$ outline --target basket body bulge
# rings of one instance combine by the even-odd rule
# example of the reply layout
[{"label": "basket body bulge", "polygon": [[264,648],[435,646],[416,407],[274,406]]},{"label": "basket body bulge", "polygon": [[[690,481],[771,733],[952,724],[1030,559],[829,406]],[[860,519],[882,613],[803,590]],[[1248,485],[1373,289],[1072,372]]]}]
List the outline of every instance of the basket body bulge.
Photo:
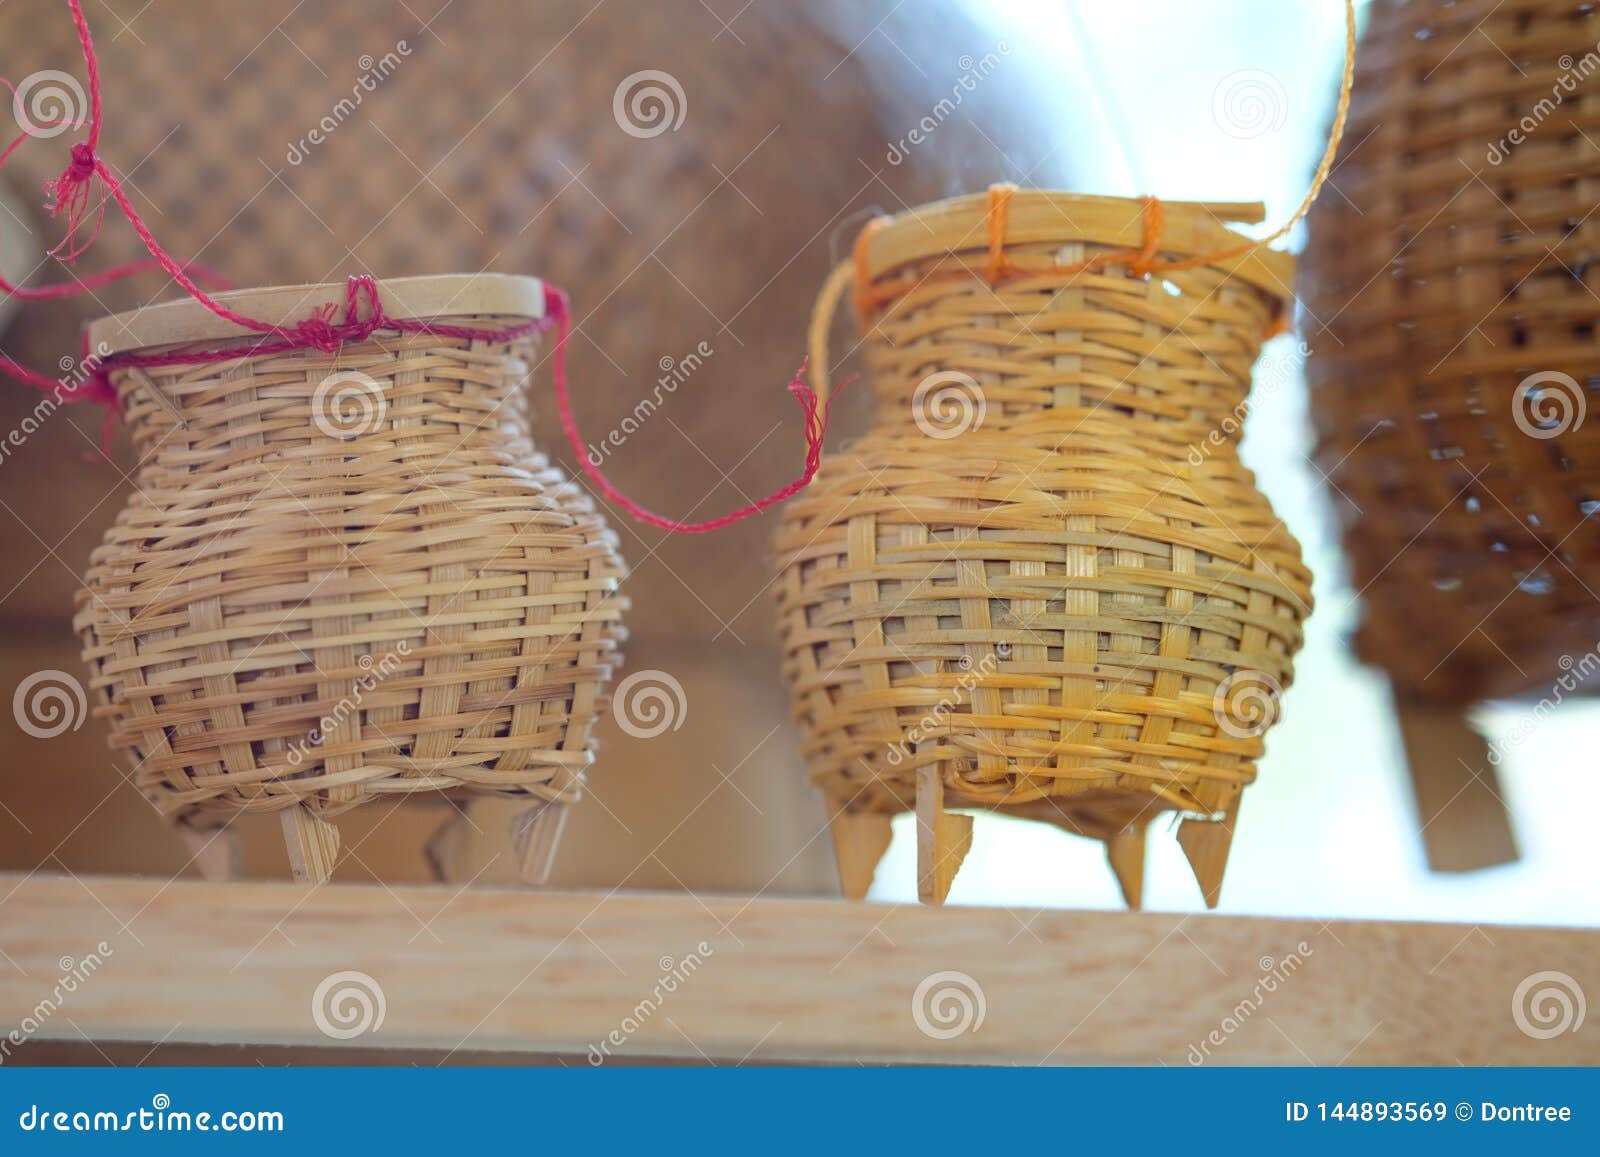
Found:
[{"label": "basket body bulge", "polygon": [[[1024,191],[1009,206],[1002,280],[986,278],[984,199],[960,198],[895,219],[860,251],[869,288],[907,286],[868,318],[867,364],[878,407],[872,431],[823,465],[816,482],[784,509],[779,596],[787,668],[813,779],[842,811],[893,812],[917,806],[921,778],[936,777],[944,806],[1012,811],[1112,841],[1171,809],[1203,821],[1231,817],[1291,671],[1311,593],[1298,548],[1238,460],[1235,446],[1252,364],[1280,302],[1270,287],[1282,257],[1255,254],[1236,273],[1215,266],[1142,277],[1121,266],[1058,271],[1141,241],[1139,202]],[[1168,205],[1161,252],[1180,257],[1239,241],[1195,209]]]},{"label": "basket body bulge", "polygon": [[[381,331],[334,354],[305,350],[200,365],[124,368],[111,372],[141,459],[136,491],[90,562],[75,621],[115,747],[128,751],[136,782],[162,812],[196,828],[231,814],[303,807],[325,817],[385,794],[485,792],[559,803],[576,799],[621,638],[616,543],[586,496],[532,448],[524,399],[533,339],[466,339]],[[439,318],[489,328],[523,320],[498,314]],[[238,337],[157,347],[159,351],[238,347]],[[516,297],[528,279],[504,278],[490,286]]]}]

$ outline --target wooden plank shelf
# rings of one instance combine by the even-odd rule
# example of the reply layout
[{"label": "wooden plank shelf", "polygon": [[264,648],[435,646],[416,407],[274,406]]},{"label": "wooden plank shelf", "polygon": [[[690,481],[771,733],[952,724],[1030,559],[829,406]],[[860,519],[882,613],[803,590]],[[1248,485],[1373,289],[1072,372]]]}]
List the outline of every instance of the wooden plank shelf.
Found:
[{"label": "wooden plank shelf", "polygon": [[[206,882],[0,874],[0,1034],[32,1017],[37,1039],[283,1045],[463,1053],[508,1052],[559,1058],[687,1058],[695,1061],[1011,1063],[1566,1064],[1600,1062],[1600,1026],[1592,1023],[1542,1039],[1521,1029],[1512,1002],[1531,975],[1560,973],[1590,997],[1600,994],[1600,931],[1444,924],[1249,918],[1218,915],[907,907],[819,900],[677,894],[541,892],[483,888]],[[335,1040],[318,1023],[343,1033],[360,1021],[359,1001],[313,1013],[319,988],[331,999],[341,973],[361,973],[373,1008],[381,991],[382,1025]],[[94,952],[98,967],[66,994],[54,990]]]}]

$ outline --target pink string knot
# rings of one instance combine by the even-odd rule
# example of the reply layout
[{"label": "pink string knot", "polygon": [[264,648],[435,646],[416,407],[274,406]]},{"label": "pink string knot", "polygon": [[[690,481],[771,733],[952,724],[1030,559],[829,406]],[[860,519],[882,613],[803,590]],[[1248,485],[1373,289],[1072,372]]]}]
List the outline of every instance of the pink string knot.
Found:
[{"label": "pink string knot", "polygon": [[80,242],[77,235],[89,212],[92,184],[100,170],[101,163],[89,142],[77,142],[69,150],[70,160],[59,176],[46,182],[46,189],[50,196],[49,210],[52,217],[65,213],[67,222],[64,239],[49,252],[69,264],[90,245],[98,234],[106,210],[103,198],[97,219],[89,237]]},{"label": "pink string knot", "polygon": [[333,307],[329,305],[318,308],[312,315],[296,325],[292,332],[298,342],[325,353],[336,353],[344,340],[342,333],[331,322]]},{"label": "pink string knot", "polygon": [[98,160],[91,145],[86,142],[77,142],[69,148],[70,161],[63,174],[62,179],[75,183],[86,181],[96,172]]},{"label": "pink string knot", "polygon": [[84,141],[71,145],[69,162],[58,177],[46,181],[46,188],[51,197],[50,211],[54,215],[71,208],[74,203],[87,197],[87,186],[97,172],[98,160],[91,146]]}]

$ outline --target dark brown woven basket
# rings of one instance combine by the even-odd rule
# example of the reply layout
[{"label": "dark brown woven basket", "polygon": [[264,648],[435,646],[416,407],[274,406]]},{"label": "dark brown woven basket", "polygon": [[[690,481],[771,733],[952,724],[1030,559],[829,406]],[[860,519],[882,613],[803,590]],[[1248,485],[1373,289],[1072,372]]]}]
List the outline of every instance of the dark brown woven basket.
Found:
[{"label": "dark brown woven basket", "polygon": [[1401,695],[1455,704],[1547,686],[1563,672],[1562,657],[1593,648],[1600,632],[1600,532],[1591,516],[1600,506],[1600,422],[1584,418],[1600,381],[1596,366],[1600,295],[1600,147],[1600,9],[1568,0],[1375,1],[1361,50],[1346,142],[1326,193],[1313,213],[1302,281],[1319,460],[1335,495],[1365,612],[1357,643],[1361,656],[1387,669]]}]

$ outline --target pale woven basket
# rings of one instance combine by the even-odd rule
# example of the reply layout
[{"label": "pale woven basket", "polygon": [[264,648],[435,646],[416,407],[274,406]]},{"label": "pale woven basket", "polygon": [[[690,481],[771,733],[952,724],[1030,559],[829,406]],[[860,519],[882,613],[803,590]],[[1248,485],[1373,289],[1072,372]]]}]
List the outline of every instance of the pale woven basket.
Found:
[{"label": "pale woven basket", "polygon": [[1264,332],[1277,321],[1293,271],[1289,257],[1265,250],[1183,271],[1141,276],[1126,261],[1083,271],[1084,261],[1143,249],[1148,258],[1180,259],[1242,244],[1218,219],[1259,219],[1259,207],[1167,205],[1157,238],[1142,202],[1024,190],[1013,195],[997,230],[994,195],[954,198],[895,217],[857,246],[858,299],[867,302],[866,362],[878,409],[873,430],[824,464],[815,482],[784,509],[779,597],[786,666],[812,777],[831,802],[835,844],[847,894],[864,895],[889,836],[888,816],[913,807],[919,813],[919,887],[924,900],[942,901],[969,843],[971,820],[947,809],[983,809],[1034,818],[1103,840],[1130,904],[1140,901],[1145,826],[1164,811],[1186,817],[1179,834],[1210,904],[1216,902],[1241,791],[1253,779],[1312,597],[1298,547],[1236,456],[1238,422]]},{"label": "pale woven basket", "polygon": [[1600,10],[1571,0],[1375,2],[1361,47],[1347,142],[1332,179],[1338,195],[1324,196],[1312,215],[1302,283],[1319,462],[1330,482],[1364,609],[1357,650],[1389,673],[1402,696],[1452,705],[1550,687],[1600,636],[1600,528],[1600,426],[1589,411],[1598,385],[1595,253],[1600,242],[1600,152],[1594,141],[1600,107]]},{"label": "pale woven basket", "polygon": [[[282,814],[298,875],[325,879],[338,847],[332,816],[380,797],[494,794],[528,801],[516,833],[526,879],[543,878],[566,807],[578,797],[622,637],[617,543],[584,493],[532,448],[524,396],[536,346],[533,338],[470,339],[382,330],[331,355],[310,349],[196,365],[115,368],[111,375],[140,456],[135,492],[91,560],[75,622],[115,747],[131,757],[134,780],[155,806],[208,846],[212,830],[244,812]],[[483,275],[401,279],[378,283],[388,315],[479,328],[512,328],[543,313],[542,285],[530,278]],[[90,345],[160,353],[238,348],[243,333],[189,301],[111,317],[91,326]],[[345,296],[343,284],[246,291],[222,298],[248,315],[289,323]]]}]

